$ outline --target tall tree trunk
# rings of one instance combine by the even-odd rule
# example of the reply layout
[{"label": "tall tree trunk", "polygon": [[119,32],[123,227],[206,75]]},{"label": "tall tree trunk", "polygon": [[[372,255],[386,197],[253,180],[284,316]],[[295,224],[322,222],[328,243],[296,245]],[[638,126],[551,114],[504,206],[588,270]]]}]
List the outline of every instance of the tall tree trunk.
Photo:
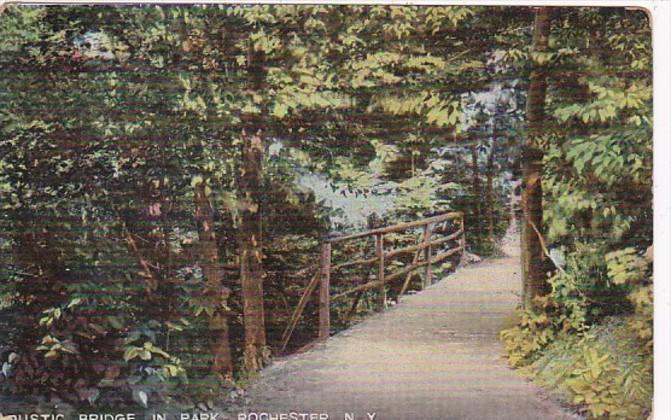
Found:
[{"label": "tall tree trunk", "polygon": [[198,225],[199,240],[200,262],[206,284],[204,294],[206,304],[210,309],[209,316],[210,352],[213,358],[211,372],[222,380],[227,382],[231,380],[233,367],[229,338],[229,331],[228,320],[229,310],[227,305],[231,290],[223,285],[224,274],[219,259],[219,255],[214,226],[214,211],[205,182],[201,182],[195,185],[195,219]]},{"label": "tall tree trunk", "polygon": [[[531,307],[534,297],[547,293],[548,289],[544,267],[544,256],[541,245],[540,237],[542,230],[543,209],[542,204],[543,194],[541,184],[543,168],[543,153],[539,141],[545,125],[545,102],[547,87],[547,75],[544,66],[534,63],[531,75],[526,107],[527,129],[525,142],[522,153],[522,170],[523,182],[522,201],[523,219],[521,236],[524,303],[525,307]],[[533,52],[547,52],[551,21],[551,10],[547,6],[536,9],[533,38]]]},{"label": "tall tree trunk", "polygon": [[[245,336],[244,363],[247,371],[257,371],[263,367],[265,359],[266,336],[265,331],[263,285],[265,275],[262,263],[262,220],[261,197],[263,193],[263,174],[262,163],[264,147],[262,136],[263,120],[260,114],[248,114],[243,118],[242,143],[242,159],[239,188],[243,205],[240,230],[240,275],[242,291]],[[265,78],[264,57],[262,52],[257,51],[250,45],[248,57],[249,95],[261,94]]]},{"label": "tall tree trunk", "polygon": [[490,243],[495,243],[495,224],[494,193],[493,183],[494,173],[495,151],[495,137],[492,141],[492,146],[488,156],[486,171],[487,184],[486,185],[487,207],[488,233],[488,238]]},{"label": "tall tree trunk", "polygon": [[478,239],[481,237],[481,218],[482,214],[481,205],[481,195],[482,191],[480,177],[478,161],[478,145],[477,143],[471,146],[472,168],[472,193],[473,219],[470,223],[475,227]]}]

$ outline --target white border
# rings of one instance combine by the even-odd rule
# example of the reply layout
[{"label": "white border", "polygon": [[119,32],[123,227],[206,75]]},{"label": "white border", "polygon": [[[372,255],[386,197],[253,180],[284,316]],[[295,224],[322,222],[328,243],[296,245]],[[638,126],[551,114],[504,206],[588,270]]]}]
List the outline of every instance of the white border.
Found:
[{"label": "white border", "polygon": [[544,0],[473,0],[451,1],[429,0],[377,0],[242,0],[155,0],[151,1],[107,0],[32,0],[16,1],[0,0],[0,14],[6,4],[13,3],[50,5],[65,4],[193,4],[230,4],[249,3],[304,4],[326,3],[331,4],[379,4],[404,5],[483,5],[514,6],[606,6],[640,8],[646,11],[651,19],[653,36],[654,114],[654,241],[655,245],[654,270],[654,338],[655,362],[653,416],[656,420],[671,420],[671,0]]}]

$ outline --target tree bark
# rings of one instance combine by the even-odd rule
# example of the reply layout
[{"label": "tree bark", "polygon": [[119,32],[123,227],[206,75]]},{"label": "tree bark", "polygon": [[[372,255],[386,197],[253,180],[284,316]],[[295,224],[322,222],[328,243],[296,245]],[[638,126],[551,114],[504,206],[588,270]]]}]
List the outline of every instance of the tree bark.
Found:
[{"label": "tree bark", "polygon": [[242,220],[240,230],[241,237],[240,274],[242,291],[245,335],[245,345],[244,354],[245,366],[248,371],[256,371],[262,368],[264,363],[263,350],[266,346],[263,293],[263,286],[264,270],[262,264],[262,239],[261,235],[262,225],[260,202],[260,197],[262,186],[262,161],[263,147],[261,138],[259,134],[250,135],[243,131],[243,165],[241,177],[241,191],[243,195],[243,203]]},{"label": "tree bark", "polygon": [[214,227],[214,211],[205,182],[200,182],[195,187],[195,219],[198,225],[200,258],[200,263],[205,281],[204,297],[207,305],[210,309],[209,329],[210,333],[210,352],[213,358],[211,372],[225,382],[232,380],[233,366],[229,338],[229,331],[228,320],[229,310],[227,305],[231,290],[223,285],[224,274],[219,259],[219,255]]},{"label": "tree bark", "polygon": [[[544,268],[544,256],[538,232],[542,232],[543,210],[542,206],[543,194],[541,184],[543,168],[543,153],[540,143],[545,124],[545,102],[547,87],[547,76],[545,67],[534,62],[528,92],[526,111],[527,121],[527,131],[522,154],[522,203],[523,219],[521,232],[524,303],[525,307],[532,307],[534,297],[545,295],[549,290]],[[551,21],[551,11],[549,7],[541,7],[536,10],[533,37],[533,52],[547,52]]]},{"label": "tree bark", "polygon": [[[242,291],[245,338],[244,355],[244,363],[246,370],[251,372],[260,370],[263,366],[266,358],[265,352],[266,342],[264,311],[263,282],[265,275],[262,263],[262,220],[261,197],[263,193],[263,172],[262,163],[264,147],[262,135],[263,120],[260,114],[249,114],[243,117],[242,144],[242,160],[239,187],[242,204],[240,235],[240,275]],[[262,94],[265,77],[264,55],[250,44],[248,57],[249,95]]]}]

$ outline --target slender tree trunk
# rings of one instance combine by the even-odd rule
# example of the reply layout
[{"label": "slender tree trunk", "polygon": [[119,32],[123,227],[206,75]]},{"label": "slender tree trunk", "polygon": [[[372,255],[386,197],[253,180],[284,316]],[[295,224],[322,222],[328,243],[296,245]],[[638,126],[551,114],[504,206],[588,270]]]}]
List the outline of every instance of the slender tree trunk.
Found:
[{"label": "slender tree trunk", "polygon": [[245,343],[244,356],[246,369],[250,371],[256,371],[263,367],[264,359],[263,350],[266,344],[264,314],[263,287],[264,270],[262,264],[262,240],[261,236],[262,224],[260,204],[260,196],[262,192],[262,161],[263,147],[261,138],[259,134],[249,135],[243,131],[243,167],[241,177],[241,190],[243,194],[244,206],[240,230],[241,238],[241,259],[240,263],[245,333]]},{"label": "slender tree trunk", "polygon": [[[266,336],[265,331],[263,281],[265,275],[262,263],[262,220],[261,197],[263,193],[263,173],[262,164],[264,147],[262,138],[263,118],[258,114],[249,114],[243,120],[242,143],[242,160],[239,186],[243,207],[240,231],[240,273],[242,292],[245,336],[244,357],[245,368],[249,371],[257,371],[263,367],[265,359]],[[248,56],[249,94],[262,94],[265,71],[263,63],[264,58],[262,53],[254,50],[251,45]]]},{"label": "slender tree trunk", "polygon": [[495,151],[495,139],[493,139],[491,149],[488,156],[486,171],[487,184],[486,185],[487,207],[488,233],[488,238],[490,243],[495,243],[495,224],[494,193],[493,183],[494,173]]},{"label": "slender tree trunk", "polygon": [[474,226],[476,230],[478,239],[481,237],[481,218],[482,214],[481,205],[481,196],[482,192],[478,161],[478,145],[477,143],[471,146],[472,168],[472,188],[473,204],[472,202],[473,210],[473,219],[471,222]]},{"label": "slender tree trunk", "polygon": [[229,310],[227,305],[231,290],[223,285],[224,274],[219,259],[219,255],[214,226],[214,211],[205,182],[200,182],[195,187],[195,219],[198,225],[199,239],[200,263],[205,281],[205,289],[203,294],[207,305],[210,309],[209,316],[210,352],[213,358],[211,372],[222,380],[227,382],[231,380],[233,367],[229,338],[229,331],[228,320]]},{"label": "slender tree trunk", "polygon": [[[543,194],[541,184],[543,168],[543,152],[539,141],[543,133],[545,122],[545,102],[547,87],[547,78],[546,69],[541,65],[534,63],[531,75],[526,107],[527,121],[527,132],[522,154],[522,171],[523,181],[522,202],[523,218],[521,235],[524,300],[525,307],[530,307],[533,302],[533,298],[547,293],[548,289],[544,267],[544,257],[539,236],[542,231],[543,210],[542,206]],[[547,51],[551,22],[551,10],[547,7],[541,7],[536,10],[533,38],[533,52],[543,52]]]}]

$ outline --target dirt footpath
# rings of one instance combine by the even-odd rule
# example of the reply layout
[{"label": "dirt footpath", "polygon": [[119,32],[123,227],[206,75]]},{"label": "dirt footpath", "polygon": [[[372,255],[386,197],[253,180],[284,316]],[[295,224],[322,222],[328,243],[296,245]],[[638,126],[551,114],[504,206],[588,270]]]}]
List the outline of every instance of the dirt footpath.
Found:
[{"label": "dirt footpath", "polygon": [[[518,303],[521,284],[519,256],[514,255],[515,244],[506,244],[509,256],[486,261],[466,267],[420,293],[405,297],[400,304],[333,337],[309,352],[279,360],[263,371],[259,379],[247,392],[249,413],[328,413],[328,419],[368,419],[367,413],[375,413],[375,420],[410,419],[563,419],[576,418],[561,409],[558,404],[543,394],[540,389],[506,366],[498,336],[503,321]],[[346,417],[346,413],[353,413],[354,417]]]}]

